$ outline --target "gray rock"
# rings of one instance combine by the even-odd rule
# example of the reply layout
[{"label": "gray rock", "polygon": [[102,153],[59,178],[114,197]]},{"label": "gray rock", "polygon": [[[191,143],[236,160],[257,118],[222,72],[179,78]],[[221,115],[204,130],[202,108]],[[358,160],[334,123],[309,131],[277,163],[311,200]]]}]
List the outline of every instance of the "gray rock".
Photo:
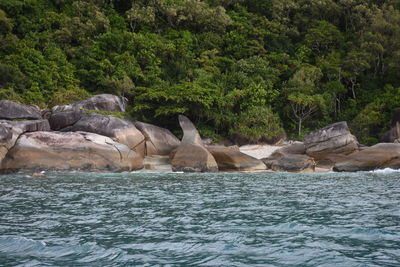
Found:
[{"label": "gray rock", "polygon": [[5,124],[0,124],[0,146],[6,142],[8,142],[12,137],[12,128],[9,126]]},{"label": "gray rock", "polygon": [[11,149],[2,163],[2,172],[13,172],[23,170],[59,170],[112,171],[129,171],[143,168],[143,158],[124,145],[115,142],[107,137],[91,133],[81,132],[35,132],[22,134],[12,149]]},{"label": "gray rock", "polygon": [[49,121],[51,129],[57,131],[72,125],[74,124],[82,118],[84,114],[84,111],[80,110],[73,110],[71,111],[61,112],[53,114],[50,116]]},{"label": "gray rock", "polygon": [[390,130],[383,134],[382,138],[381,136],[381,141],[385,143],[392,143],[396,140],[400,138],[400,122],[396,122],[392,127]]},{"label": "gray rock", "polygon": [[136,128],[134,124],[128,121],[117,118],[113,116],[107,115],[92,114],[83,117],[77,122],[72,126],[64,129],[63,131],[82,131],[94,133],[112,138],[115,141],[122,144],[144,156],[144,144],[145,138],[141,132]]},{"label": "gray rock", "polygon": [[15,144],[20,135],[26,132],[43,131],[49,131],[50,129],[49,124],[47,120],[40,120],[18,121],[9,121],[1,120],[0,123],[0,164],[5,157],[9,151]]},{"label": "gray rock", "polygon": [[315,170],[316,164],[313,158],[310,157],[305,154],[305,145],[300,142],[297,142],[281,148],[273,152],[269,157],[262,159],[262,160],[269,169],[276,171],[299,172],[314,172]]},{"label": "gray rock", "polygon": [[14,129],[18,129],[23,133],[27,132],[44,131],[51,131],[50,126],[48,120],[29,120],[25,121],[8,121],[5,123],[11,126],[14,131]]},{"label": "gray rock", "polygon": [[316,165],[315,161],[310,157],[306,155],[296,154],[286,154],[276,158],[273,157],[269,157],[262,160],[268,168],[275,171],[298,172],[314,172]]},{"label": "gray rock", "polygon": [[95,110],[115,112],[125,112],[126,107],[127,103],[127,99],[119,96],[108,94],[99,94],[101,95],[96,95],[88,99],[82,100],[78,102],[68,105],[61,106],[57,106],[53,107],[52,112],[54,113],[66,111],[77,110],[81,109],[86,110]]},{"label": "gray rock", "polygon": [[193,124],[187,117],[183,115],[179,115],[179,123],[182,129],[184,134],[182,139],[182,143],[193,144],[203,146],[203,143],[201,138],[196,128]]},{"label": "gray rock", "polygon": [[175,153],[172,160],[171,159],[172,170],[176,172],[178,171],[187,172],[218,172],[218,166],[213,156],[207,149],[202,146],[194,144],[186,143],[182,142]]},{"label": "gray rock", "polygon": [[306,154],[306,151],[304,143],[300,142],[295,142],[292,144],[290,144],[286,146],[284,146],[275,151],[270,155],[273,157],[278,157],[283,155],[292,154],[297,154],[302,155]]},{"label": "gray rock", "polygon": [[134,124],[141,133],[145,136],[146,142],[145,141],[146,147],[146,156],[159,155],[170,155],[171,151],[177,148],[180,144],[179,139],[174,136],[168,129],[162,128],[151,124],[140,122],[135,122]]},{"label": "gray rock", "polygon": [[207,148],[214,158],[217,163],[219,170],[224,171],[255,171],[266,170],[266,166],[262,161],[250,156],[243,153],[234,148],[232,149],[227,147],[219,146],[209,146]]},{"label": "gray rock", "polygon": [[5,100],[0,100],[0,119],[13,120],[21,119],[34,120],[38,119],[42,119],[40,112],[41,111],[36,108],[31,106],[27,106],[16,103],[11,101]]},{"label": "gray rock", "polygon": [[346,156],[346,158],[340,162],[336,163],[333,169],[335,171],[343,172],[368,171],[387,168],[398,169],[400,168],[400,144],[396,143],[380,143],[368,148],[358,151]]},{"label": "gray rock", "polygon": [[175,152],[171,156],[172,158],[171,163],[173,171],[196,172],[213,172],[218,171],[218,166],[214,158],[210,152],[204,147],[202,140],[197,130],[191,121],[186,117],[182,115],[179,115],[179,122],[184,134],[181,143]]},{"label": "gray rock", "polygon": [[346,155],[358,150],[358,142],[355,136],[352,135],[349,130],[346,122],[339,122],[327,126],[317,131],[313,132],[309,134],[304,137],[304,143],[306,150],[307,155],[311,156],[317,160],[323,159],[333,154],[342,154]]}]

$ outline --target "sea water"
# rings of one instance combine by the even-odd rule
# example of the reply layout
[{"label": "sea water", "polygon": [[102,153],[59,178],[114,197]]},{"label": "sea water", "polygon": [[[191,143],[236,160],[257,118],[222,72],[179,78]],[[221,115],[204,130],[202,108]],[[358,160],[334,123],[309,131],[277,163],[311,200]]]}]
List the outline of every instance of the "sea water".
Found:
[{"label": "sea water", "polygon": [[305,174],[269,173],[213,173],[209,174],[143,173],[104,174],[92,173],[48,173],[45,178],[36,178],[26,175],[0,175],[0,266],[338,266],[400,266],[400,173],[386,170],[377,172]]}]

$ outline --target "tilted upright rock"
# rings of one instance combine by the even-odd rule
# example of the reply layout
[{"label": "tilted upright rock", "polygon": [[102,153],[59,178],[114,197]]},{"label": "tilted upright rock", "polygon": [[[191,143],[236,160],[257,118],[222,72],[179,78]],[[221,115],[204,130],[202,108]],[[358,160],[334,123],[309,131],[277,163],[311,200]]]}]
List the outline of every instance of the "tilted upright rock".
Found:
[{"label": "tilted upright rock", "polygon": [[159,155],[168,155],[175,149],[180,145],[180,140],[174,136],[168,129],[162,128],[151,124],[140,122],[134,122],[136,128],[141,131],[141,133],[145,136],[146,142],[145,141],[146,147],[146,151],[145,156]]},{"label": "tilted upright rock", "polygon": [[173,171],[196,172],[214,172],[218,171],[218,166],[214,158],[210,152],[205,148],[203,144],[200,136],[197,130],[191,121],[186,117],[182,115],[179,115],[179,122],[182,129],[184,133],[181,143],[173,156],[171,163]]}]

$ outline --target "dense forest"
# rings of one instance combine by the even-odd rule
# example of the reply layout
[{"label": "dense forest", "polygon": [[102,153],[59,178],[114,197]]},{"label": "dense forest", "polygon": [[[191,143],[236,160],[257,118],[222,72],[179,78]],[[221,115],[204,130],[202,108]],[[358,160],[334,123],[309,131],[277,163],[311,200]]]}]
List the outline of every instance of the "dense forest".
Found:
[{"label": "dense forest", "polygon": [[172,129],[177,128],[177,114],[185,114],[195,122],[203,136],[215,139],[237,136],[251,140],[272,141],[286,132],[289,138],[298,139],[310,131],[336,121],[346,120],[362,144],[374,144],[389,126],[391,111],[400,105],[400,0],[154,0],[0,0],[0,99],[8,99],[45,108],[76,101],[97,93],[109,93],[125,96],[130,101],[126,115],[133,119],[149,122]]}]

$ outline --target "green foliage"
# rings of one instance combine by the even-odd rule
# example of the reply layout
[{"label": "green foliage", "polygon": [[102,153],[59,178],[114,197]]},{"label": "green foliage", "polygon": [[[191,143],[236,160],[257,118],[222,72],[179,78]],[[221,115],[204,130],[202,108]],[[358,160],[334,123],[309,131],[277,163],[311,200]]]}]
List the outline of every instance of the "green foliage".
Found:
[{"label": "green foliage", "polygon": [[0,5],[0,98],[47,107],[72,102],[97,93],[112,93],[129,98],[129,116],[170,128],[177,128],[176,115],[183,113],[190,117],[206,137],[225,138],[236,132],[251,138],[267,138],[280,134],[283,126],[289,135],[301,137],[303,133],[339,120],[349,121],[360,140],[369,144],[377,140],[383,129],[388,127],[391,111],[400,104],[400,8],[398,1],[270,0],[164,0],[106,1],[102,0],[80,1],[50,0],[8,1],[1,0]]},{"label": "green foliage", "polygon": [[234,124],[234,128],[231,130],[231,134],[236,134],[243,137],[247,138],[251,140],[256,140],[264,141],[273,140],[279,136],[283,136],[284,133],[279,116],[272,111],[271,107],[267,106],[253,106],[241,114],[240,114]]},{"label": "green foliage", "polygon": [[377,143],[379,141],[378,137],[384,133],[382,130],[386,128],[382,124],[385,118],[383,111],[384,105],[376,102],[372,102],[365,107],[351,122],[352,127],[351,128],[353,132],[358,138],[361,144],[370,145]]}]

